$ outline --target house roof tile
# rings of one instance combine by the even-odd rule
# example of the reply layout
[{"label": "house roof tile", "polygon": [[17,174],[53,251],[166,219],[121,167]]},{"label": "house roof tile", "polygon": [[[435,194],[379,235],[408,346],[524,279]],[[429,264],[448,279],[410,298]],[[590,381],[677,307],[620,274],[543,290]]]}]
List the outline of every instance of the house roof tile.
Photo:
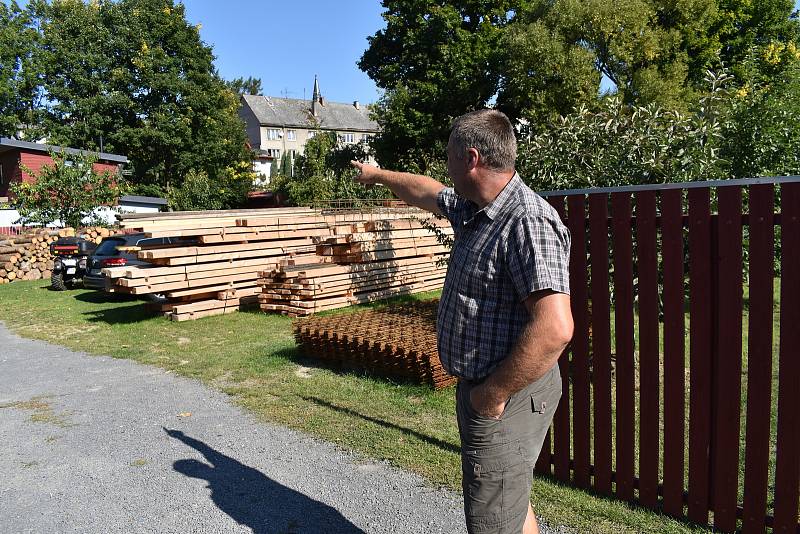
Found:
[{"label": "house roof tile", "polygon": [[[313,123],[313,117],[311,113],[311,102],[307,100],[282,98],[252,95],[242,95],[243,104],[250,108],[261,125],[266,126],[296,127],[307,128]],[[352,104],[325,101],[324,105],[318,104],[317,108],[318,114],[316,118],[321,129],[367,131],[378,131],[378,124],[369,118],[369,111],[364,107],[358,109]]]}]

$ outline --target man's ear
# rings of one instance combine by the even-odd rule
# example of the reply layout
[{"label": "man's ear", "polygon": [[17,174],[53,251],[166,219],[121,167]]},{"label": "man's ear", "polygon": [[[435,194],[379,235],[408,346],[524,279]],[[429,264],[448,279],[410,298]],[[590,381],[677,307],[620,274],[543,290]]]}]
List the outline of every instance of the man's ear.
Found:
[{"label": "man's ear", "polygon": [[468,170],[472,170],[478,166],[480,159],[480,154],[476,148],[468,148],[466,152],[466,166]]}]

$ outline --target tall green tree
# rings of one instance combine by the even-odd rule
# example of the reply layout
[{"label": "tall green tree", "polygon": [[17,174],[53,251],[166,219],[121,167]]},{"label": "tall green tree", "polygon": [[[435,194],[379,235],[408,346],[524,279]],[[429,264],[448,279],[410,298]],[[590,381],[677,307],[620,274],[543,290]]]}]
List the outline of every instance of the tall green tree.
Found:
[{"label": "tall green tree", "polygon": [[715,66],[719,42],[715,36],[708,36],[707,31],[717,19],[717,0],[694,0],[679,2],[660,0],[535,0],[526,5],[519,13],[504,35],[502,64],[503,76],[497,104],[512,116],[539,122],[554,114],[565,115],[580,105],[596,105],[601,75],[611,81],[626,104],[646,105],[651,103],[674,109],[684,109],[698,97],[691,78],[700,81],[708,68]]},{"label": "tall green tree", "polygon": [[229,88],[237,94],[262,95],[262,82],[260,78],[247,77],[247,78],[238,77],[234,79],[226,82]]},{"label": "tall green tree", "polygon": [[32,25],[33,21],[28,11],[21,9],[16,0],[12,0],[9,4],[0,1],[0,135],[11,137],[21,132],[24,140],[35,140],[42,136],[42,130],[39,126],[38,110],[41,102],[40,78],[38,66],[34,63],[34,50],[38,47],[39,34]]},{"label": "tall green tree", "polygon": [[494,65],[502,29],[507,24],[509,14],[521,4],[521,0],[383,0],[385,28],[368,38],[369,45],[358,64],[387,94],[376,107],[376,118],[383,131],[372,141],[378,160],[385,165],[397,166],[402,163],[397,157],[407,154],[418,160],[432,154],[440,155],[452,119],[465,112],[485,106],[496,92],[498,75]]},{"label": "tall green tree", "polygon": [[29,6],[40,25],[42,43],[38,56],[43,68],[44,89],[47,96],[45,125],[54,143],[97,149],[125,154],[131,161],[133,183],[156,185],[165,191],[178,186],[190,170],[206,173],[212,180],[249,159],[244,128],[238,116],[238,97],[215,72],[212,50],[201,41],[198,28],[187,22],[183,4],[168,0],[93,0],[89,5],[79,0],[36,0]]}]

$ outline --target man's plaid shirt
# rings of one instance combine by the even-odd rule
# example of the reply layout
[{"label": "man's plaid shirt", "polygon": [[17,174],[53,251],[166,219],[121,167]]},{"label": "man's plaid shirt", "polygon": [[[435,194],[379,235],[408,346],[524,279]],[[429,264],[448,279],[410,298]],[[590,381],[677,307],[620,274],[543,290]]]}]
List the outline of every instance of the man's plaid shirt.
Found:
[{"label": "man's plaid shirt", "polygon": [[479,210],[475,204],[457,195],[452,188],[442,189],[437,199],[438,207],[454,227],[454,244],[439,306],[437,325],[439,357],[448,373],[470,380],[480,380],[489,374],[510,352],[529,319],[524,301],[531,293],[546,289],[568,294],[570,236],[555,210],[523,183],[516,173],[512,180],[490,204]]}]

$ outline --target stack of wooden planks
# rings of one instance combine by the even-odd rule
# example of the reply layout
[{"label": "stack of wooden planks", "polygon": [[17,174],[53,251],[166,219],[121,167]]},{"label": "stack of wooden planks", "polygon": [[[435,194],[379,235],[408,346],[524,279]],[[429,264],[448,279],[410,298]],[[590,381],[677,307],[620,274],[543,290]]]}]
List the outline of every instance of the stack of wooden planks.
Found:
[{"label": "stack of wooden planks", "polygon": [[[418,219],[405,217],[392,220],[384,219],[354,223],[350,228],[338,227],[334,236],[321,239],[312,258],[284,261],[277,269],[263,273],[261,304],[262,310],[279,312],[292,316],[306,316],[318,312],[413,293],[438,289],[442,286],[446,271],[444,260],[448,252],[447,248],[439,243],[436,233],[432,229],[423,227]],[[437,229],[442,236],[452,235],[450,226],[441,226]]]},{"label": "stack of wooden planks", "polygon": [[[411,217],[424,216],[423,211],[407,208],[385,208],[378,211],[353,211],[326,213],[308,208],[280,208],[276,209],[124,215],[120,225],[127,230],[138,230],[153,238],[166,238],[167,244],[138,251],[138,258],[146,265],[111,267],[102,270],[109,280],[107,290],[121,293],[163,295],[167,301],[152,306],[158,311],[178,321],[227,313],[261,302],[263,310],[305,315],[324,309],[440,287],[445,271],[436,263],[446,251]],[[279,284],[293,283],[285,295],[282,287],[272,287],[277,280]],[[295,306],[292,301],[299,296],[302,303]],[[345,245],[348,250],[331,248]],[[278,295],[273,299],[264,299],[271,294]],[[295,270],[299,275],[287,275]]]},{"label": "stack of wooden planks", "polygon": [[[176,322],[209,316],[224,314],[257,305],[260,288],[256,283],[259,272],[277,265],[278,259],[314,250],[314,237],[327,231],[327,226],[319,225],[311,232],[306,221],[315,216],[315,212],[307,208],[258,209],[123,215],[120,225],[127,230],[137,230],[145,233],[145,237],[164,238],[165,244],[138,251],[138,258],[147,264],[105,268],[103,272],[109,279],[109,291],[139,295],[161,295],[165,301],[151,306]],[[236,220],[243,217],[258,216],[264,218],[264,225],[252,228],[240,228]]]},{"label": "stack of wooden planks", "polygon": [[301,350],[306,354],[320,358],[334,368],[366,372],[380,376],[408,380],[430,385],[437,389],[448,387],[456,382],[456,378],[445,372],[439,359],[436,344],[436,316],[438,300],[389,306],[383,309],[321,317],[315,317],[297,320],[294,324],[294,335]]}]

